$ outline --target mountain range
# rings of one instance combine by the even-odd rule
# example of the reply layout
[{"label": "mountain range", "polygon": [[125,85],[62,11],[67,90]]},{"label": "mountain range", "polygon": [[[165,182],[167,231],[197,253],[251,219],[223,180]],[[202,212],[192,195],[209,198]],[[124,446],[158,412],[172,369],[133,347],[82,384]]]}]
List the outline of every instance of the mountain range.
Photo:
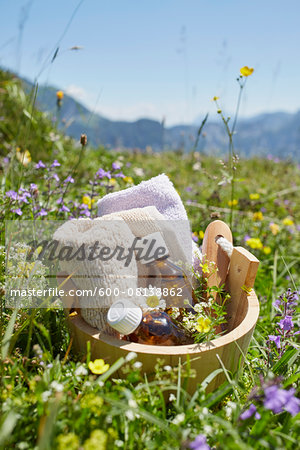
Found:
[{"label": "mountain range", "polygon": [[[194,125],[181,125],[166,127],[158,121],[144,118],[132,122],[122,121],[114,121],[92,112],[75,99],[65,93],[59,112],[59,118],[60,128],[64,129],[65,133],[78,140],[82,133],[86,133],[90,144],[94,146],[102,145],[109,148],[123,147],[131,149],[137,148],[143,150],[150,146],[154,151],[171,150],[189,151],[195,148],[198,126]],[[300,160],[300,111],[293,113],[279,112],[262,114],[248,119],[240,119],[237,124],[234,140],[236,152],[242,156],[250,157],[255,155],[264,156],[270,155],[283,159],[290,158]],[[204,126],[196,149],[206,154],[221,155],[228,150],[228,139],[222,122],[207,121]],[[46,112],[53,117],[57,116],[56,95],[57,88],[49,86],[39,86],[36,102],[39,109]],[[26,92],[32,88],[32,84],[27,80],[22,79]]]}]

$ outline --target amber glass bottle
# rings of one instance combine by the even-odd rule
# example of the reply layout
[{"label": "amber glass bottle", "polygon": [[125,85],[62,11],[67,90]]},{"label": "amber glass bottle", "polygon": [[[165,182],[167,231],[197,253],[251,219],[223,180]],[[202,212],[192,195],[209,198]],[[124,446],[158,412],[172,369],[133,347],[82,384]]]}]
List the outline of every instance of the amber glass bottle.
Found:
[{"label": "amber glass bottle", "polygon": [[116,330],[122,335],[124,335],[126,340],[142,344],[153,345],[183,345],[193,343],[193,340],[187,336],[183,330],[178,326],[166,312],[157,310],[143,312],[140,307],[127,300],[117,300],[110,308],[107,315],[107,320],[110,326]]}]

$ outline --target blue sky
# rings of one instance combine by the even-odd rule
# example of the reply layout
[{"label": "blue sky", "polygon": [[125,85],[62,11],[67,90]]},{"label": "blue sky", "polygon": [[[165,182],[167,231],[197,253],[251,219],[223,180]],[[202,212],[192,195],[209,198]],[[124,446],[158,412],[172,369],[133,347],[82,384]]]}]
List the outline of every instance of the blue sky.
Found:
[{"label": "blue sky", "polygon": [[[32,80],[36,78],[45,65],[44,71],[38,77],[38,82],[57,86],[70,93],[89,107],[110,118],[132,120],[141,117],[149,117],[161,120],[165,117],[167,125],[193,122],[209,111],[211,118],[215,118],[215,106],[211,100],[214,95],[218,95],[223,109],[230,115],[234,109],[238,92],[237,76],[240,67],[247,65],[255,69],[254,74],[248,79],[240,115],[247,117],[255,114],[280,110],[293,112],[300,109],[299,83],[300,65],[299,49],[300,45],[300,2],[296,0],[253,0],[246,2],[234,0],[114,0],[43,0],[0,0],[0,65],[16,71]],[[54,64],[49,64],[49,55],[53,55],[58,41],[60,49]],[[83,46],[80,51],[70,51],[71,46]]]}]

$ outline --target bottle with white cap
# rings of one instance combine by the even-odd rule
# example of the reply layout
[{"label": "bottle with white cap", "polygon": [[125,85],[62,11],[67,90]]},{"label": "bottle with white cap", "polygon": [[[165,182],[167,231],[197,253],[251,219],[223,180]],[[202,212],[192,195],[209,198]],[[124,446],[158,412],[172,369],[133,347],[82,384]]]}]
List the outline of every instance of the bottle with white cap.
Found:
[{"label": "bottle with white cap", "polygon": [[179,345],[189,344],[194,341],[186,336],[185,332],[180,328],[175,323],[168,314],[163,311],[156,310],[143,312],[141,308],[128,300],[117,300],[110,308],[107,315],[108,324],[122,335],[124,335],[126,340],[142,344],[155,345]]},{"label": "bottle with white cap", "polygon": [[[147,241],[144,245],[144,255],[148,253],[151,248],[151,256],[140,260],[148,269],[148,278],[151,283],[161,288],[163,297],[166,302],[167,308],[172,308],[172,307],[192,309],[195,303],[195,299],[193,289],[182,268],[173,263],[169,258],[169,251],[163,238],[160,232],[156,232],[148,235],[143,238]],[[155,279],[159,278],[158,283],[155,283]]]}]

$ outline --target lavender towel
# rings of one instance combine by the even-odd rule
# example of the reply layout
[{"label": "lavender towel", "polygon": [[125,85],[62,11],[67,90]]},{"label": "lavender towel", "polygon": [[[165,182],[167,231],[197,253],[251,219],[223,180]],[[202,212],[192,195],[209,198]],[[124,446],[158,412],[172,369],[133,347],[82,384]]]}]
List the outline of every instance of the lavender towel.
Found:
[{"label": "lavender towel", "polygon": [[141,208],[149,206],[155,206],[160,213],[168,220],[172,222],[176,221],[176,228],[178,237],[181,241],[183,247],[187,249],[191,248],[191,231],[186,211],[179,195],[175,189],[173,184],[165,174],[161,174],[146,181],[142,181],[140,184],[124,190],[108,194],[98,201],[98,216],[103,216],[115,212],[127,210],[135,208]]}]

